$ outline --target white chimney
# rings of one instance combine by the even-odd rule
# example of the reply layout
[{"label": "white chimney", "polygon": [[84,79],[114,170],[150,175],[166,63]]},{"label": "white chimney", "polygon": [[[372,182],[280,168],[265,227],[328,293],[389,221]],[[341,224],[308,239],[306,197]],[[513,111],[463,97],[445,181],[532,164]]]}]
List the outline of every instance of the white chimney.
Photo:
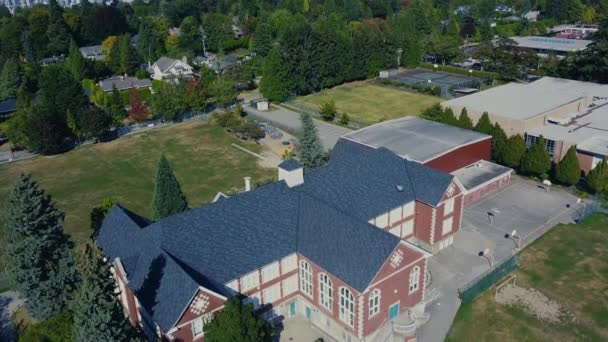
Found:
[{"label": "white chimney", "polygon": [[247,192],[251,191],[251,177],[247,176],[248,177],[244,177],[245,185],[245,191]]},{"label": "white chimney", "polygon": [[288,159],[280,164],[278,167],[278,177],[279,181],[285,181],[289,187],[294,187],[300,185],[304,183],[303,172],[303,168],[296,160],[292,159]]}]

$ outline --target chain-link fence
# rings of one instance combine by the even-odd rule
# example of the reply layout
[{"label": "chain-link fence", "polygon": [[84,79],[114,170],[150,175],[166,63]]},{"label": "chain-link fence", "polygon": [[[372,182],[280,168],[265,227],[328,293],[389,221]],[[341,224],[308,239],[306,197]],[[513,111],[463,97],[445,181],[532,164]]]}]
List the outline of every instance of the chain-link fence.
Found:
[{"label": "chain-link fence", "polygon": [[495,266],[491,269],[473,280],[458,290],[459,296],[463,304],[470,303],[480,294],[492,286],[505,276],[514,270],[519,266],[519,260],[518,255],[513,255]]}]

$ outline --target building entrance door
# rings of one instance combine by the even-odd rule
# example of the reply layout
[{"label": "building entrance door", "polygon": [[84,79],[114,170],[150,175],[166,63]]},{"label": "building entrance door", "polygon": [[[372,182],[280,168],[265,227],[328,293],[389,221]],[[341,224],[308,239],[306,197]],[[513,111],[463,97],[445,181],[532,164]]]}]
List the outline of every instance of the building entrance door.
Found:
[{"label": "building entrance door", "polygon": [[399,302],[397,302],[389,307],[389,320],[395,319],[399,314]]}]

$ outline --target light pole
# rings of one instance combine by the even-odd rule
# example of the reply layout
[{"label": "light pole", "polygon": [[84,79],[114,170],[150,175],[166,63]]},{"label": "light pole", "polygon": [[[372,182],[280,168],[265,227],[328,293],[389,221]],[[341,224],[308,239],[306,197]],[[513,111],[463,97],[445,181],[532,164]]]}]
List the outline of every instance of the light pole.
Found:
[{"label": "light pole", "polygon": [[479,252],[478,255],[481,257],[485,257],[488,261],[491,269],[493,269],[494,265],[494,257],[489,248],[487,248],[484,250]]},{"label": "light pole", "polygon": [[510,239],[514,241],[518,250],[521,248],[521,244],[522,240],[521,236],[517,235],[517,231],[515,230],[513,230],[510,234],[508,233],[503,236],[507,239]]}]

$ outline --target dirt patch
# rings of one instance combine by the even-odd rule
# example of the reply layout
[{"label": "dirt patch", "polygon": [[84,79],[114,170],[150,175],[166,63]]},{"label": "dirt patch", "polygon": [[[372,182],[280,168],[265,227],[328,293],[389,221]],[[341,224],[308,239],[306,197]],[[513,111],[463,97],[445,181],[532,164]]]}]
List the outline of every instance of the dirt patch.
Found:
[{"label": "dirt patch", "polygon": [[528,289],[511,284],[502,288],[496,295],[495,299],[497,303],[505,305],[515,305],[520,307],[525,311],[541,320],[553,323],[560,323],[566,320],[572,320],[572,315],[565,310],[559,303],[548,298],[542,293],[535,289]]}]

